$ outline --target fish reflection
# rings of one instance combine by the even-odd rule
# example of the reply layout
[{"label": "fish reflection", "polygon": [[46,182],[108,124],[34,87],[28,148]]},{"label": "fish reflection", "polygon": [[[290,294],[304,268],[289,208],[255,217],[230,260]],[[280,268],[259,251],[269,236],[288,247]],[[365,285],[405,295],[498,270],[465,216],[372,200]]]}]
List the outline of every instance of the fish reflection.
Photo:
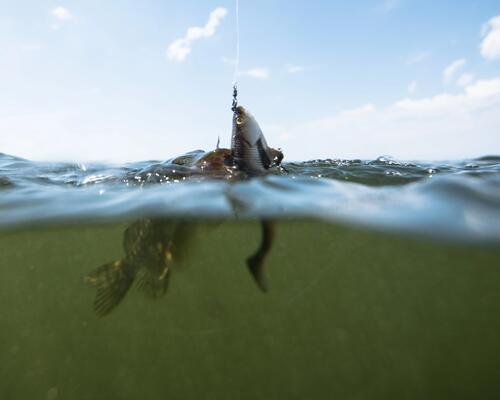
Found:
[{"label": "fish reflection", "polygon": [[[144,218],[133,223],[125,230],[123,239],[124,257],[119,260],[102,265],[93,271],[85,277],[86,283],[97,290],[94,302],[94,312],[101,317],[110,314],[122,301],[134,282],[139,290],[149,297],[156,298],[163,296],[167,291],[172,271],[184,262],[187,256],[195,234],[196,224],[192,222]],[[262,239],[257,251],[246,259],[247,265],[251,274],[261,290],[266,291],[267,287],[264,270],[264,262],[271,248],[274,237],[274,223],[267,221],[261,221]]]}]

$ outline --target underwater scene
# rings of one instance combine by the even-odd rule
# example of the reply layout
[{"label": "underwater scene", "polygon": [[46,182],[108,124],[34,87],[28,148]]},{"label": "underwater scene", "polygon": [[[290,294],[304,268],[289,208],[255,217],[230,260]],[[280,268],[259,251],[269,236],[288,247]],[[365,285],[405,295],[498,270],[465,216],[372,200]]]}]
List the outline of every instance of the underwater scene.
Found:
[{"label": "underwater scene", "polygon": [[403,162],[385,156],[374,160],[318,160],[284,163],[273,167],[271,174],[250,179],[226,163],[223,149],[209,153],[197,151],[169,160],[121,164],[84,164],[37,162],[0,154],[0,399],[264,399],[268,398],[413,399],[498,399],[500,394],[500,156],[450,162]]},{"label": "underwater scene", "polygon": [[58,1],[23,0],[5,2],[0,17],[0,400],[500,400],[500,87],[500,0],[424,1],[386,0],[339,1],[237,0],[209,1]]}]

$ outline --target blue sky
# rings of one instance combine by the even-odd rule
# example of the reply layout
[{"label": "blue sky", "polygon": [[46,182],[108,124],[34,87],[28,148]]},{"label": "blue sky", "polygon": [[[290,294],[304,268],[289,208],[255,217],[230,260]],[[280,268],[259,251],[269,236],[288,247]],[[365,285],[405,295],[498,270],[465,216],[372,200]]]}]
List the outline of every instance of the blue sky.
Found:
[{"label": "blue sky", "polygon": [[[259,121],[270,145],[282,148],[287,159],[336,158],[374,158],[383,154],[402,159],[450,159],[500,153],[500,4],[497,0],[459,1],[395,0],[336,1],[240,0],[240,61],[238,78],[241,104],[246,106]],[[0,0],[0,152],[41,160],[96,160],[125,161],[169,158],[194,149],[213,149],[220,135],[223,145],[230,145],[231,119],[230,107],[236,43],[235,1],[152,0],[86,1]]]}]

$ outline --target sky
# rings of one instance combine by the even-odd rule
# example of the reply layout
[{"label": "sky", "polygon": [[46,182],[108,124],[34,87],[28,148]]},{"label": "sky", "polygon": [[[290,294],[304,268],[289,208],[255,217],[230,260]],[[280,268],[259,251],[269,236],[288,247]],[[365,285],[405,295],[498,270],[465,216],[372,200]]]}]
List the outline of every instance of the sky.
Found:
[{"label": "sky", "polygon": [[230,146],[232,83],[237,76],[240,103],[256,117],[270,146],[283,149],[286,161],[326,158],[351,158],[372,159],[382,155],[404,160],[437,160],[469,158],[500,153],[500,2],[496,0],[359,0],[354,2],[327,0],[239,0],[240,58],[236,69],[236,0],[109,0],[15,0],[0,0],[0,152],[36,160],[124,162],[142,160],[163,160],[197,149],[212,150],[220,137],[222,146]]}]

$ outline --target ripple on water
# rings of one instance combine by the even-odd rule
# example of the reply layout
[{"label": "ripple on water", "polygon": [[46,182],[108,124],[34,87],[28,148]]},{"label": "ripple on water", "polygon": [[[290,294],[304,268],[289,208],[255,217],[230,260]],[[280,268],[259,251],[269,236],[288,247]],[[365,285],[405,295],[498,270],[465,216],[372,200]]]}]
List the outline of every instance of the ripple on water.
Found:
[{"label": "ripple on water", "polygon": [[232,171],[199,168],[198,162],[205,153],[196,151],[163,162],[147,161],[118,165],[89,163],[84,165],[75,163],[38,163],[0,154],[0,190],[6,188],[0,197],[0,226],[66,220],[129,218],[146,215],[234,218],[254,218],[263,217],[278,218],[311,217],[329,220],[344,220],[350,223],[451,237],[500,241],[500,157],[490,156],[477,159],[448,162],[405,162],[386,157],[370,160],[327,159],[284,163],[285,170],[276,170],[270,177],[244,180]]}]

